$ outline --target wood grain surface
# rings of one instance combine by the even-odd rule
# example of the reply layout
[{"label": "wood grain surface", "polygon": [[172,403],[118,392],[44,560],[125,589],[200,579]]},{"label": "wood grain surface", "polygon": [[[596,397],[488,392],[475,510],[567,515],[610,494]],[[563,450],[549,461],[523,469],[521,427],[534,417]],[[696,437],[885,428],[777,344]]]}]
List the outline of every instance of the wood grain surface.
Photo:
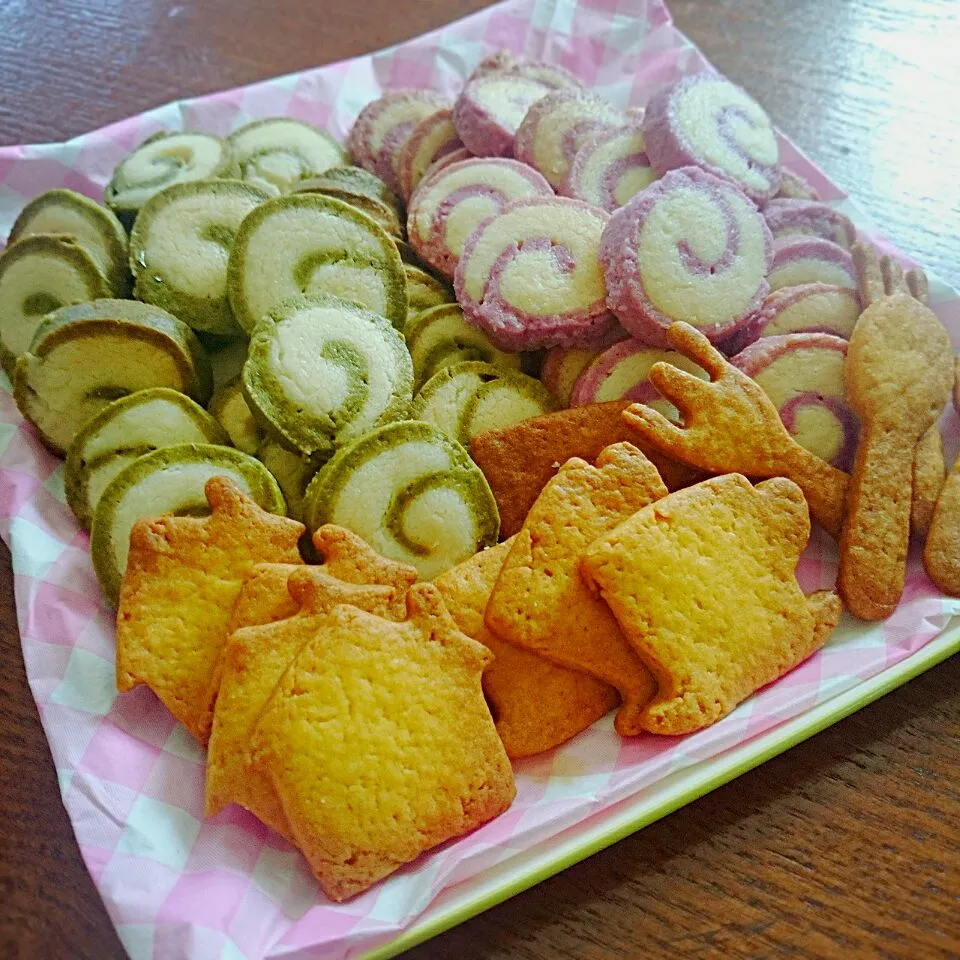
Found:
[{"label": "wood grain surface", "polygon": [[[527,960],[604,960],[625,957],[808,957],[957,958],[960,951],[960,660],[956,657],[865,710],[677,813],[408,954],[418,960],[439,957]],[[759,98],[782,129],[856,199],[898,245],[955,286],[960,286],[960,110],[960,5],[954,0],[673,0],[674,18],[719,68]],[[0,143],[59,140],[181,96],[204,93],[363,53],[422,32],[484,6],[483,0],[355,0],[342,4],[287,0],[125,0],[1,0],[0,5]],[[14,612],[9,558],[3,550],[0,583],[0,959],[114,960],[125,955],[78,854],[23,669]]]}]

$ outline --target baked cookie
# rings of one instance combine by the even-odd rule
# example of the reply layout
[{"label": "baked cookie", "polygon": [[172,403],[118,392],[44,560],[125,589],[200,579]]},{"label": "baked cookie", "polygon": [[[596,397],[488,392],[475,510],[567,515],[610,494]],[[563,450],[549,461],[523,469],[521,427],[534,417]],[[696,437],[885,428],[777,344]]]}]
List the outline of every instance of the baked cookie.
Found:
[{"label": "baked cookie", "polygon": [[846,370],[849,401],[861,421],[861,438],[848,492],[847,513],[840,541],[839,591],[849,609],[861,619],[879,620],[891,615],[899,602],[905,583],[910,527],[914,462],[920,439],[938,419],[949,398],[953,384],[953,355],[949,336],[933,311],[909,295],[900,294],[877,299],[862,313],[849,343]]},{"label": "baked cookie", "polygon": [[812,516],[833,536],[839,536],[849,476],[806,450],[788,433],[775,406],[761,386],[725,359],[702,334],[686,323],[674,323],[666,334],[672,346],[710,374],[708,383],[667,363],[654,364],[649,378],[660,393],[680,410],[685,423],[680,427],[646,404],[635,404],[624,412],[624,419],[649,444],[655,445],[666,455],[715,474],[738,473],[760,478],[786,476],[798,484],[805,495]]},{"label": "baked cookie", "polygon": [[654,445],[637,439],[635,433],[622,419],[622,412],[631,404],[624,400],[582,406],[528,419],[505,429],[486,431],[471,438],[470,454],[486,477],[499,507],[501,536],[507,538],[519,531],[528,512],[548,481],[555,475],[559,467],[574,456],[592,463],[604,448],[616,442],[628,440],[636,445],[656,467],[668,489],[673,490],[697,481],[702,475],[696,470],[662,455]]},{"label": "baked cookie", "polygon": [[[206,815],[213,816],[230,803],[239,803],[289,840],[293,840],[284,813],[270,781],[250,763],[251,735],[264,705],[299,648],[303,625],[287,621],[299,612],[304,578],[309,581],[313,607],[327,609],[344,602],[391,619],[402,620],[406,612],[405,592],[416,581],[415,569],[380,557],[365,542],[344,528],[328,525],[316,530],[312,540],[323,565],[307,567],[281,564],[259,565],[243,586],[233,610],[229,637],[217,666],[216,705],[208,751],[205,805]],[[277,629],[243,629],[275,624]],[[294,573],[292,592],[287,585]]]},{"label": "baked cookie", "polygon": [[655,690],[653,679],[624,637],[606,604],[588,589],[579,574],[580,558],[592,541],[605,534],[642,507],[668,494],[656,468],[637,448],[626,442],[606,447],[593,466],[577,457],[569,460],[547,484],[530,511],[501,570],[485,611],[486,626],[505,640],[568,668],[586,672],[617,688],[624,702],[615,720],[618,732],[626,736],[639,733],[638,717]]},{"label": "baked cookie", "polygon": [[[417,584],[407,593],[408,618],[399,624],[350,606],[338,606],[328,613],[298,618],[304,643],[262,713],[253,739],[255,763],[271,777],[296,840],[325,893],[337,902],[354,896],[430,848],[472,830],[508,809],[516,793],[511,768],[481,692],[481,673],[492,656],[486,648],[458,632],[437,589],[431,584]],[[302,580],[304,613],[316,610],[309,581]]]},{"label": "baked cookie", "polygon": [[638,717],[641,728],[657,734],[686,734],[716,722],[756,690],[780,677],[820,647],[836,624],[843,609],[835,593],[824,592],[804,597],[795,578],[796,565],[809,537],[810,526],[806,502],[798,486],[785,478],[775,478],[752,487],[745,477],[733,474],[707,480],[645,507],[588,547],[582,563],[582,573],[609,605],[627,638],[656,678],[658,692]]},{"label": "baked cookie", "polygon": [[530,652],[498,639],[484,624],[484,614],[490,594],[512,545],[510,540],[480,552],[434,580],[459,630],[488,648],[495,658],[483,673],[482,687],[508,757],[517,758],[536,754],[555,747],[579,733],[619,704],[620,698],[615,688],[587,674],[561,667]]},{"label": "baked cookie", "polygon": [[140,684],[148,685],[174,716],[203,744],[208,740],[212,719],[212,704],[209,694],[210,682],[227,636],[231,613],[243,583],[258,563],[300,563],[298,543],[304,525],[266,512],[244,494],[230,479],[218,476],[206,481],[205,492],[212,513],[205,518],[168,516],[138,522],[131,533],[128,566],[121,585],[117,622],[116,674],[118,691],[125,692]]}]

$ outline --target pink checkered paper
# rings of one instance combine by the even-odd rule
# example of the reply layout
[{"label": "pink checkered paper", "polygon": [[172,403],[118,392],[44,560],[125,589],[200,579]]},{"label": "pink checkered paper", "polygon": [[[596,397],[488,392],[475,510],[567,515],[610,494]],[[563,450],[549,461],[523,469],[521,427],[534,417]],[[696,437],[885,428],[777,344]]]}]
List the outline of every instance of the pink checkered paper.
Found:
[{"label": "pink checkered paper", "polygon": [[[43,448],[19,415],[4,379],[0,393],[0,533],[12,550],[17,610],[27,673],[52,750],[63,797],[85,861],[131,958],[226,958],[297,957],[328,960],[360,956],[409,927],[439,904],[455,903],[463,881],[493,874],[640,792],[652,790],[665,777],[740,745],[909,658],[941,632],[960,604],[937,593],[913,555],[903,603],[885,624],[870,627],[846,617],[826,649],[706,731],[678,740],[649,736],[620,740],[608,717],[562,748],[517,764],[518,798],[509,812],[466,838],[444,845],[348,904],[332,905],[318,891],[300,855],[238,807],[203,819],[203,752],[145,688],[119,697],[114,684],[114,614],[102,599],[90,563],[87,539],[64,504],[61,463]],[[359,108],[386,89],[420,85],[454,95],[479,58],[501,47],[563,65],[620,106],[643,104],[654,89],[680,75],[714,69],[674,27],[661,0],[514,0],[380,53],[201,98],[170,104],[61,144],[0,148],[0,236],[5,235],[23,202],[42,191],[64,185],[99,199],[114,165],[142,139],[160,129],[200,129],[223,134],[257,117],[284,114],[323,125],[343,140]],[[917,265],[890,246],[825,175],[783,137],[782,159],[852,217],[873,241],[909,266]],[[807,591],[835,584],[836,551],[830,539],[816,532],[798,572]],[[934,279],[933,306],[960,345],[960,298]],[[942,422],[951,452],[960,442],[960,424],[951,409]]]}]

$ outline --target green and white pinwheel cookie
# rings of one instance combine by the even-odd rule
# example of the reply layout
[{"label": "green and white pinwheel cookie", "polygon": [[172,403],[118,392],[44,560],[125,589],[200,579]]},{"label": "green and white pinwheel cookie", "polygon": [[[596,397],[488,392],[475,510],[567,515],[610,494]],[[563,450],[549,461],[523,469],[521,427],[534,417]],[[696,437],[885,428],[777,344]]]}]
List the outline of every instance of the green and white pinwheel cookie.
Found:
[{"label": "green and white pinwheel cookie", "polygon": [[202,516],[210,512],[204,490],[206,482],[214,476],[227,476],[266,511],[285,516],[285,506],[282,494],[274,478],[259,461],[232,448],[205,444],[184,444],[155,450],[136,459],[116,476],[104,490],[94,515],[91,534],[91,554],[95,571],[108,601],[116,605],[128,558],[130,534],[137,521],[169,514]]},{"label": "green and white pinwheel cookie", "polygon": [[401,336],[384,317],[337,297],[322,295],[310,297],[302,296],[286,301],[265,317],[254,329],[242,377],[245,395],[255,415],[290,446],[307,455],[329,451],[355,439],[378,426],[408,416],[412,396],[413,364]]},{"label": "green and white pinwheel cookie", "polygon": [[71,236],[34,235],[26,237],[10,245],[0,256],[0,361],[11,377],[17,357],[26,352],[46,315],[62,307],[112,295],[111,287],[88,250]]},{"label": "green and white pinwheel cookie", "polygon": [[128,239],[125,229],[115,214],[86,196],[63,187],[45,192],[33,199],[22,209],[9,234],[8,245],[30,236],[45,234],[70,237],[90,254],[109,284],[109,296],[126,296],[129,292],[130,282],[127,253]]},{"label": "green and white pinwheel cookie", "polygon": [[363,538],[383,556],[415,566],[423,580],[432,578],[497,541],[500,517],[487,481],[464,448],[431,425],[420,421],[402,421],[377,429],[340,450],[316,475],[305,492],[305,520],[311,531],[328,522],[344,526]]},{"label": "green and white pinwheel cookie", "polygon": [[184,394],[168,388],[151,388],[134,393],[109,404],[82,427],[67,452],[65,467],[65,485],[67,501],[82,526],[88,529],[104,489],[123,469],[139,457],[156,449],[186,443],[206,443],[229,446],[229,436],[209,413]]},{"label": "green and white pinwheel cookie", "polygon": [[407,311],[406,281],[397,247],[381,227],[360,211],[338,200],[318,194],[304,193],[275,198],[254,209],[241,224],[228,263],[228,295],[236,320],[249,335],[259,321],[284,300],[302,294],[330,294],[350,300],[388,319],[398,330],[403,328]]},{"label": "green and white pinwheel cookie", "polygon": [[529,418],[542,415],[559,409],[559,403],[539,381],[515,370],[504,369],[484,362],[464,362],[445,367],[428,380],[415,398],[413,412],[415,417],[431,423],[450,437],[465,445],[478,433],[492,429],[502,429]]},{"label": "green and white pinwheel cookie", "polygon": [[242,179],[266,190],[273,196],[290,192],[301,180],[321,174],[330,168],[343,164],[347,159],[347,152],[330,134],[307,123],[288,117],[275,117],[254,121],[233,132],[228,138],[232,151],[232,158]]},{"label": "green and white pinwheel cookie", "polygon": [[160,190],[178,183],[236,175],[236,168],[232,161],[230,144],[225,140],[211,134],[195,132],[159,133],[149,138],[117,165],[104,193],[105,203],[129,226],[145,203]]},{"label": "green and white pinwheel cookie", "polygon": [[129,300],[102,299],[60,308],[41,322],[29,350],[18,358],[13,376],[14,398],[22,414],[36,427],[43,443],[62,456],[84,424],[114,400],[151,387],[168,387],[186,394],[202,405],[208,400],[213,386],[209,360],[194,333],[185,324],[160,308]]},{"label": "green and white pinwheel cookie", "polygon": [[130,268],[135,278],[134,295],[139,299],[166,309],[197,331],[223,337],[243,337],[243,332],[234,319],[227,296],[227,266],[230,251],[240,224],[251,211],[270,197],[265,190],[243,181],[220,179],[176,184],[157,193],[145,203],[135,221],[130,238]]}]

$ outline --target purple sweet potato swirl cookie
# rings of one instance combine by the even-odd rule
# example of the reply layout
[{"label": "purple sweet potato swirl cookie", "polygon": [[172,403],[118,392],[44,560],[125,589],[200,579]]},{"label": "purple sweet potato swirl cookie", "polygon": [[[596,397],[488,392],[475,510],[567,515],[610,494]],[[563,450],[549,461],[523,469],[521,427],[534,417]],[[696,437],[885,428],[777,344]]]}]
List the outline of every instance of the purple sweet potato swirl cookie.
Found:
[{"label": "purple sweet potato swirl cookie", "polygon": [[764,208],[763,213],[775,240],[785,236],[800,235],[818,237],[832,241],[848,250],[857,239],[857,231],[851,220],[842,213],[823,203],[799,199],[773,199]]},{"label": "purple sweet potato swirl cookie", "polygon": [[426,172],[436,161],[464,147],[457,136],[452,121],[451,110],[441,110],[427,116],[412,129],[400,152],[397,164],[397,180],[403,197],[407,201]]},{"label": "purple sweet potato swirl cookie", "polygon": [[707,74],[686,77],[657,91],[648,103],[643,123],[647,152],[655,168],[660,172],[693,165],[734,182],[754,201],[761,204],[773,197],[780,187],[779,150],[771,121],[761,106],[740,88],[719,77]]},{"label": "purple sweet potato swirl cookie", "polygon": [[569,172],[559,189],[559,194],[586,202],[612,213],[653,182],[658,177],[645,151],[645,144],[638,124],[611,130],[603,130],[593,134],[585,140],[575,156]]},{"label": "purple sweet potato swirl cookie", "polygon": [[858,284],[851,254],[832,241],[804,236],[789,236],[773,241],[773,261],[769,276],[770,289],[777,290],[786,287],[818,282],[855,289]]},{"label": "purple sweet potato swirl cookie", "polygon": [[617,129],[627,120],[622,112],[600,97],[583,92],[564,90],[548,94],[531,106],[516,133],[514,151],[516,158],[533,166],[556,188],[563,182],[581,145],[592,134],[599,131]]},{"label": "purple sweet potato swirl cookie", "polygon": [[847,402],[844,372],[847,340],[821,333],[798,333],[762,338],[731,359],[731,363],[755,380],[773,401],[786,428],[802,446],[840,469],[849,470],[855,454],[858,434],[858,420]]},{"label": "purple sweet potato swirl cookie", "polygon": [[772,241],[768,227],[752,202],[731,183],[692,167],[667,173],[613,214],[603,236],[600,254],[608,289],[608,305],[623,325],[635,338],[652,346],[667,346],[665,330],[678,319],[692,324],[715,343],[729,337],[745,324],[769,289],[765,278],[771,261]]},{"label": "purple sweet potato swirl cookie", "polygon": [[476,156],[506,157],[513,155],[515,135],[529,108],[540,99],[555,90],[576,90],[580,88],[579,81],[560,67],[536,61],[513,61],[511,57],[501,53],[484,61],[470,77],[454,107],[453,119],[458,135],[468,149]]},{"label": "purple sweet potato swirl cookie", "polygon": [[395,193],[400,194],[400,186],[397,177],[399,157],[406,140],[418,123],[426,117],[450,106],[449,100],[439,94],[421,90],[398,90],[386,94],[368,104],[357,117],[348,139],[348,148],[355,162],[383,179]]},{"label": "purple sweet potato swirl cookie", "polygon": [[810,283],[782,288],[767,295],[746,326],[732,339],[723,343],[721,348],[729,355],[736,354],[758,339],[797,333],[824,333],[849,340],[860,313],[860,305],[856,291],[849,288],[821,283]]},{"label": "purple sweet potato swirl cookie", "polygon": [[451,278],[469,236],[480,223],[512,201],[540,195],[552,196],[552,190],[543,177],[529,166],[510,159],[476,158],[447,166],[434,173],[428,173],[410,199],[407,224],[409,241],[421,258],[436,270]]},{"label": "purple sweet potato swirl cookie", "polygon": [[515,351],[596,343],[608,334],[615,323],[606,307],[604,279],[598,260],[599,241],[608,217],[604,212],[577,201],[549,196],[514,202],[479,226],[470,237],[455,273],[455,290],[467,321],[483,329],[499,349]]},{"label": "purple sweet potato swirl cookie", "polygon": [[672,419],[679,418],[676,409],[663,398],[649,380],[649,373],[655,362],[667,362],[703,379],[707,379],[707,373],[679,352],[651,347],[629,338],[610,347],[593,360],[583,371],[575,384],[571,395],[570,407],[622,399],[646,403]]}]

